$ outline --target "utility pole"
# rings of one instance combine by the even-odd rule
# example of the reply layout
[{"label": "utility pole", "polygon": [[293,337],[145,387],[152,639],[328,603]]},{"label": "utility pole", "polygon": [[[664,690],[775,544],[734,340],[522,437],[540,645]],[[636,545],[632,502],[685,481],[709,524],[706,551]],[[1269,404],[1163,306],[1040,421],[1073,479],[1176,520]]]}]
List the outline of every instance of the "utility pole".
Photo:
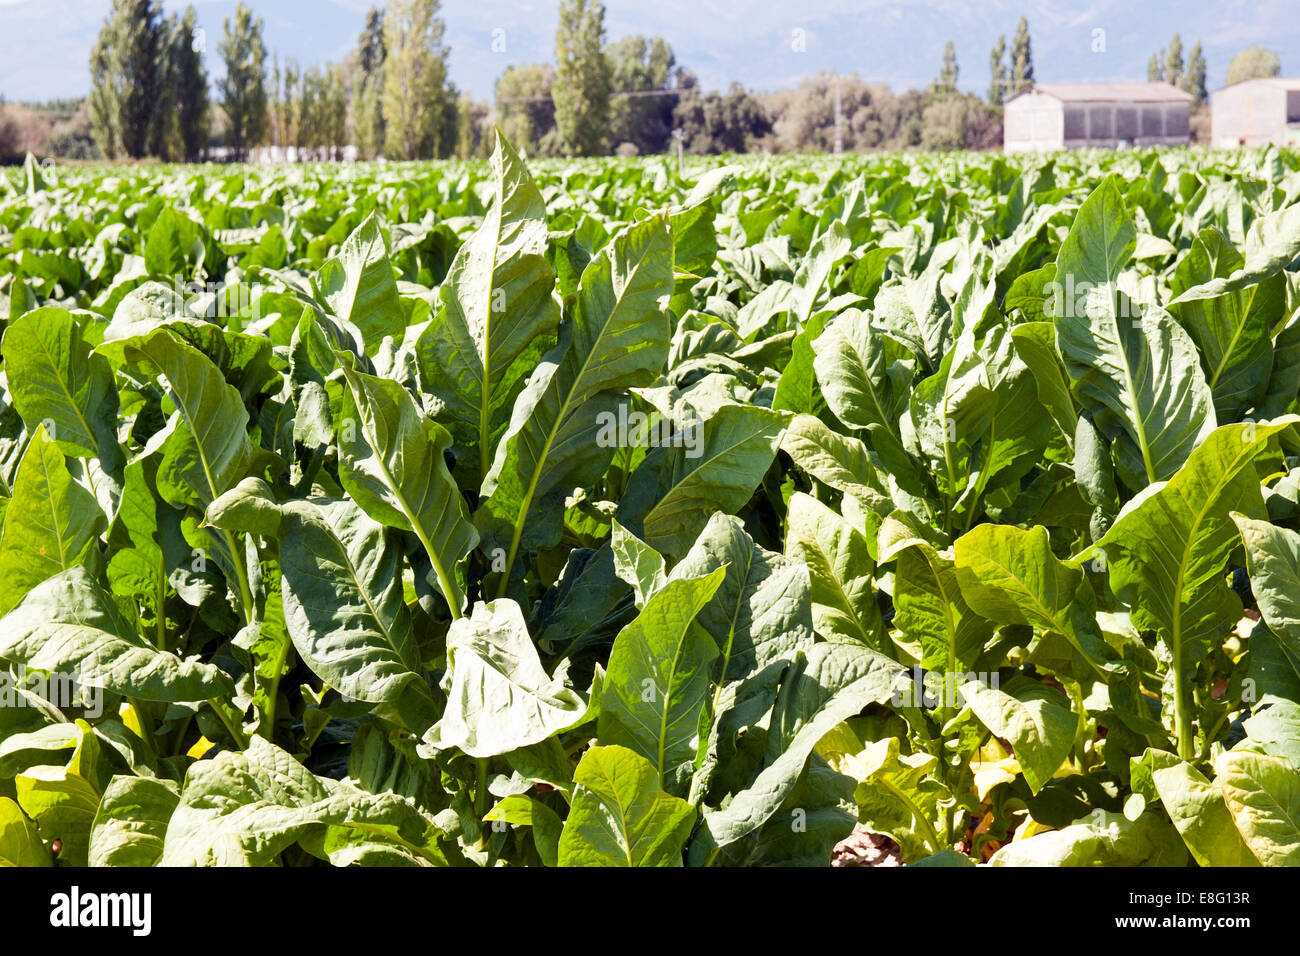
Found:
[{"label": "utility pole", "polygon": [[834,146],[834,154],[840,154],[843,150],[841,90],[838,74],[833,74],[834,94],[835,127]]},{"label": "utility pole", "polygon": [[684,155],[683,151],[684,129],[677,128],[672,131],[672,135],[676,141],[678,161],[679,163],[679,175],[684,175]]}]

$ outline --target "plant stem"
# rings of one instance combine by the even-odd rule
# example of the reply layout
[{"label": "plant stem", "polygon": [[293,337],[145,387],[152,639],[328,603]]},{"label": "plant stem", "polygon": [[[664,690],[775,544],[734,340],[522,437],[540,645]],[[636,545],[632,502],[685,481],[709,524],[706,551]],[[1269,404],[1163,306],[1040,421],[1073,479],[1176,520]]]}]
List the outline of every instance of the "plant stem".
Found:
[{"label": "plant stem", "polygon": [[945,848],[931,821],[925,816],[910,797],[891,781],[882,776],[877,782],[892,795],[906,806],[913,817],[922,828],[923,834],[935,853],[939,852]]},{"label": "plant stem", "polygon": [[288,636],[283,636],[280,651],[277,656],[273,670],[273,675],[268,691],[268,702],[264,718],[265,738],[274,742],[274,731],[278,701],[278,690],[291,642]]},{"label": "plant stem", "polygon": [[192,720],[192,715],[187,715],[178,725],[173,733],[174,737],[174,751],[173,756],[184,754],[184,738],[187,731]]},{"label": "plant stem", "polygon": [[487,851],[489,840],[489,828],[484,822],[484,817],[488,811],[489,796],[487,786],[489,767],[489,758],[476,758],[476,782],[474,798],[474,805],[475,817],[480,828],[480,835],[476,845],[478,849]]},{"label": "plant stem", "polygon": [[476,758],[476,767],[475,811],[480,823],[488,808],[488,796],[487,784],[489,768],[489,758]]},{"label": "plant stem", "polygon": [[507,555],[505,568],[497,588],[496,598],[501,599],[505,597],[507,592],[511,573],[517,554],[523,528],[523,522],[526,517],[526,512],[522,512],[512,532],[512,538]]},{"label": "plant stem", "polygon": [[[1193,761],[1194,731],[1187,701],[1189,687],[1179,671],[1175,673],[1174,693],[1175,728],[1177,740],[1178,755],[1183,761]],[[1179,662],[1175,652],[1175,667]]]},{"label": "plant stem", "polygon": [[[1215,722],[1212,727],[1206,729],[1204,733],[1204,744],[1201,753],[1201,761],[1209,761],[1210,752],[1216,737],[1223,726],[1227,721],[1230,712],[1225,710],[1218,718]],[[1240,707],[1240,701],[1238,701],[1236,706]]]},{"label": "plant stem", "polygon": [[153,719],[152,714],[148,713],[139,699],[132,697],[127,697],[128,702],[133,711],[140,726],[140,736],[155,754],[162,756],[153,732]]},{"label": "plant stem", "polygon": [[245,569],[243,551],[237,547],[237,538],[231,532],[222,530],[232,559],[232,564],[234,568],[238,585],[243,616],[246,624],[253,624],[256,620],[256,611],[246,568]]},{"label": "plant stem", "polygon": [[160,558],[158,565],[156,606],[155,610],[156,622],[155,628],[157,649],[164,652],[168,651],[165,607],[167,580],[164,562]]},{"label": "plant stem", "polygon": [[448,605],[453,620],[461,619],[462,615],[459,601],[456,595],[456,590],[447,573],[443,567],[432,544],[423,530],[413,516],[408,513],[408,520],[429,557],[438,580],[439,586]]},{"label": "plant stem", "polygon": [[224,701],[220,698],[210,698],[209,702],[216,714],[241,750],[248,748],[249,741],[237,724],[233,723],[224,710]]},{"label": "plant stem", "polygon": [[1087,726],[1087,714],[1082,691],[1082,686],[1076,682],[1070,681],[1065,684],[1073,704],[1077,708],[1079,713],[1074,744],[1075,758],[1077,769],[1083,771],[1084,741],[1084,737]]}]

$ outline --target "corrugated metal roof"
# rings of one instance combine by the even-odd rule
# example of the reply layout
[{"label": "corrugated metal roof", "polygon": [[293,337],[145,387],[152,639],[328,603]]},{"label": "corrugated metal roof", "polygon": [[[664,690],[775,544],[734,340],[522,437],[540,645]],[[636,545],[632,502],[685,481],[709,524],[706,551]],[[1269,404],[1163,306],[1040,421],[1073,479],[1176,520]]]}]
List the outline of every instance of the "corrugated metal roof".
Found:
[{"label": "corrugated metal roof", "polygon": [[[1060,83],[1036,84],[1030,89],[1041,94],[1053,97],[1064,102],[1127,102],[1132,103],[1155,102],[1189,102],[1193,99],[1192,95],[1167,83],[1155,82],[1108,82],[1104,83]],[[1025,90],[1016,96],[1024,95]]]}]

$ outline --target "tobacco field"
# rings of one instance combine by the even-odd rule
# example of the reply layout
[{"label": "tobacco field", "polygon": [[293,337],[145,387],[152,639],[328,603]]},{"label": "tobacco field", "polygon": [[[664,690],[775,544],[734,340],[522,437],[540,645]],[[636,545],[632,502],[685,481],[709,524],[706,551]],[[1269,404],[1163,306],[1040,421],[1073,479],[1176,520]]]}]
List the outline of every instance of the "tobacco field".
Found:
[{"label": "tobacco field", "polygon": [[0,178],[0,866],[570,866],[1280,866],[1300,864],[1300,162],[1287,151],[741,158],[678,167],[665,159],[525,162],[500,136],[491,163],[12,168]]}]

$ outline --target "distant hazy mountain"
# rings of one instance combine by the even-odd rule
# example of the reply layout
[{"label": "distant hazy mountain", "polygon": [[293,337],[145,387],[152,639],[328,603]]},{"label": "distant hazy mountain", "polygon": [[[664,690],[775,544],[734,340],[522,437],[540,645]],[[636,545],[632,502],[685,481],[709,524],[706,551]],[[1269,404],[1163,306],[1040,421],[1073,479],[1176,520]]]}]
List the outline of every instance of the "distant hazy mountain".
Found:
[{"label": "distant hazy mountain", "polygon": [[[988,53],[999,32],[1011,36],[1022,11],[1028,17],[1038,80],[1145,79],[1148,57],[1180,31],[1186,56],[1197,39],[1205,45],[1211,90],[1222,85],[1230,56],[1253,42],[1278,51],[1286,74],[1300,76],[1300,1],[1289,0],[1096,0],[1081,11],[1078,0],[805,0],[795,3],[752,0],[608,0],[606,23],[610,39],[636,33],[663,35],[707,88],[723,88],[733,80],[758,89],[785,88],[822,69],[853,73],[900,88],[924,86],[937,74],[945,41],[955,42],[960,69],[959,87],[982,94],[989,83]],[[10,101],[82,96],[89,86],[88,55],[111,0],[0,0],[0,34],[5,40],[0,62],[0,94]],[[443,0],[454,83],[478,97],[490,99],[494,81],[508,63],[551,59],[558,0]],[[253,0],[250,4],[265,21],[268,48],[303,65],[338,60],[353,47],[370,3],[365,0]],[[206,30],[209,73],[221,72],[216,50],[223,18],[232,14],[235,0],[195,0],[201,26]],[[504,31],[505,52],[492,52],[495,30]],[[165,0],[167,10],[183,9],[185,3]]]}]

